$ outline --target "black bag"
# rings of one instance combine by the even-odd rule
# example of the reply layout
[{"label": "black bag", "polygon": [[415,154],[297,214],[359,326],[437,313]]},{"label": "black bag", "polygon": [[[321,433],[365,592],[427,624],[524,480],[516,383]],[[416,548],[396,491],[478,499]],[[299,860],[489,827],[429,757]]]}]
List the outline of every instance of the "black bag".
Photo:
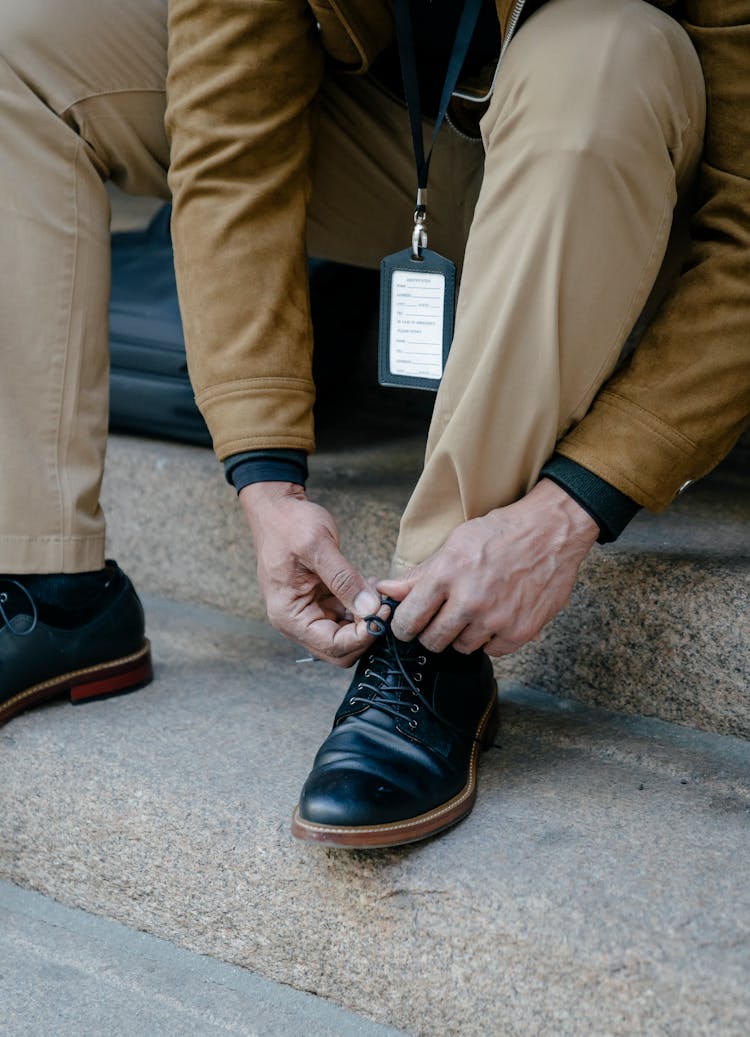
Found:
[{"label": "black bag", "polygon": [[[116,431],[132,432],[210,446],[210,435],[195,404],[187,370],[184,341],[177,298],[170,231],[171,206],[165,204],[144,231],[116,233],[112,235],[112,284],[110,306],[110,427]],[[315,338],[315,378],[321,398],[337,394],[348,359],[358,356],[358,349],[371,327],[378,303],[378,273],[316,260],[309,261],[312,318]]]},{"label": "black bag", "polygon": [[184,340],[177,298],[169,223],[172,208],[168,204],[159,211],[145,230],[112,234],[112,283],[110,303],[110,427],[119,431],[138,432],[201,444],[211,444],[208,431],[195,403],[187,371]]}]

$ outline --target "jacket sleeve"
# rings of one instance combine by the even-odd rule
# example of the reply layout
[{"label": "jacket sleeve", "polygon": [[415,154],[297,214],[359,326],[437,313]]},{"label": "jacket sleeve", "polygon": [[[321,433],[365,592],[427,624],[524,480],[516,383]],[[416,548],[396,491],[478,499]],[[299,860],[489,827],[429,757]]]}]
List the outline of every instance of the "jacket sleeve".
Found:
[{"label": "jacket sleeve", "polygon": [[307,206],[311,190],[311,155],[317,93],[323,76],[323,53],[315,20],[305,0],[169,0],[169,63],[166,124],[171,143],[170,185],[174,199],[172,226],[179,295],[192,383],[220,459],[247,450],[270,448],[313,449],[311,352],[312,348],[305,241]]},{"label": "jacket sleeve", "polygon": [[668,505],[684,483],[708,473],[729,451],[750,419],[750,61],[750,1],[742,0],[724,4],[690,0],[684,5],[688,21],[684,23],[701,60],[707,85],[707,128],[704,154],[699,176],[699,205],[692,224],[692,242],[687,264],[629,362],[605,384],[584,420],[557,445],[557,452],[595,473],[638,503],[656,511]]}]

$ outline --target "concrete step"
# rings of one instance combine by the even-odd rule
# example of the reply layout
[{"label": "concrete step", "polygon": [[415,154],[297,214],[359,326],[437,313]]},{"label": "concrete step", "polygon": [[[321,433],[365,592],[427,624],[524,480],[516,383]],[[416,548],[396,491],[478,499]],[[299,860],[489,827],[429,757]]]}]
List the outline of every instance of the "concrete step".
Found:
[{"label": "concrete step", "polygon": [[306,1037],[409,1037],[400,1031],[374,1024],[321,998],[266,979],[245,969],[175,947],[170,943],[103,918],[63,906],[49,898],[0,881],[0,972],[3,978],[3,1006],[0,1033],[11,1037],[152,1037],[162,1034],[172,1037],[288,1037],[297,1033]]},{"label": "concrete step", "polygon": [[[0,731],[0,877],[58,900],[334,1002],[377,1022],[422,1037],[746,1037],[750,1027],[750,896],[745,865],[750,849],[750,747],[747,742],[644,719],[619,717],[512,685],[503,689],[499,743],[482,758],[478,806],[462,824],[437,839],[397,850],[347,852],[293,842],[288,820],[301,784],[347,683],[347,674],[321,665],[295,665],[296,650],[259,623],[200,606],[146,599],[157,664],[156,682],[139,693],[74,709],[63,702],[20,716]],[[237,988],[212,987],[221,1008],[211,1015],[211,990],[191,982],[169,1022],[169,1001],[154,1002],[168,1017],[159,1032],[184,1032],[186,1008],[198,1006],[194,1034],[213,1033],[201,1020],[225,1021],[237,1005]],[[91,985],[131,992],[132,1012],[162,977],[117,975],[118,959],[105,949],[98,967],[88,953]],[[52,952],[47,977],[65,988],[81,977],[78,956]],[[17,969],[4,975],[0,1033],[17,1036],[5,1009]],[[130,1009],[126,1020],[98,1032],[137,1033]],[[315,1029],[289,1023],[289,1037],[304,1037]]]},{"label": "concrete step", "polygon": [[[594,550],[585,565],[570,604],[539,640],[496,664],[500,682],[519,683],[615,710],[649,715],[715,732],[750,738],[750,489],[745,445],[713,475],[692,487],[663,516],[639,515],[616,544]],[[239,615],[261,618],[264,612],[257,585],[252,545],[236,502],[210,450],[116,436],[111,439],[104,497],[109,521],[110,551],[131,574],[142,591],[184,601],[213,605]],[[312,460],[311,494],[337,516],[346,553],[368,576],[386,574],[401,512],[422,464],[424,414],[411,421],[390,416],[385,420],[360,419],[341,429],[328,429],[321,452]],[[344,449],[331,448],[338,441],[353,444]]]}]

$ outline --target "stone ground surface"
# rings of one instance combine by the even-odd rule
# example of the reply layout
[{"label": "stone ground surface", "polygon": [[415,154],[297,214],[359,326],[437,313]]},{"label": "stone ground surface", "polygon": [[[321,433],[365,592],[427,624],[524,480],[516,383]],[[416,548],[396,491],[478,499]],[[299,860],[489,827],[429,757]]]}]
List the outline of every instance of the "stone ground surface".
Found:
[{"label": "stone ground surface", "polygon": [[[721,733],[750,738],[750,494],[746,453],[740,451],[713,475],[692,487],[663,515],[640,514],[615,544],[595,548],[583,567],[571,603],[535,642],[497,665],[498,678],[625,712],[645,714]],[[210,450],[114,435],[111,439],[104,497],[109,522],[110,550],[144,591],[183,601],[201,602],[260,619],[264,613],[255,577],[255,560],[245,522]],[[369,576],[386,574],[402,510],[421,465],[424,442],[419,435],[406,436],[401,423],[364,414],[343,436],[330,429],[311,465],[310,495],[331,510],[340,525],[345,553]],[[346,449],[332,449],[338,439],[351,443]]]},{"label": "stone ground surface", "polygon": [[650,720],[606,714],[543,694],[505,687],[499,743],[483,757],[478,804],[470,818],[438,839],[393,851],[336,851],[294,842],[287,826],[295,798],[349,678],[322,665],[297,665],[295,650],[255,622],[198,606],[146,600],[157,665],[155,684],[137,694],[76,708],[60,702],[20,717],[0,731],[0,877],[98,915],[323,997],[371,1019],[423,1037],[626,1037],[745,1037],[750,1030],[750,884],[750,746],[745,742]]},{"label": "stone ground surface", "polygon": [[407,1037],[399,1031],[372,1023],[309,994],[266,980],[244,969],[179,949],[167,942],[75,909],[67,908],[43,896],[0,881],[0,971],[3,995],[0,1035],[4,1037],[146,1037],[286,1037],[297,1034],[307,1037]]}]

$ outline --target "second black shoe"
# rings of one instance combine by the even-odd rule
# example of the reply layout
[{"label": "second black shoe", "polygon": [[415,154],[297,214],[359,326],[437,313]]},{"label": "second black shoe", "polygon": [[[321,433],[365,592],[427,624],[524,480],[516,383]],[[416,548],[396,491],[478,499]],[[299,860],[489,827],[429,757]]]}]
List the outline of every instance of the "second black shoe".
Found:
[{"label": "second black shoe", "polygon": [[334,720],[334,727],[318,752],[293,816],[292,833],[295,837],[334,846],[368,848],[393,846],[423,839],[457,823],[471,811],[476,797],[478,752],[492,745],[497,731],[497,693],[490,659],[481,651],[465,656],[450,648],[439,654],[430,653],[417,641],[406,643],[396,640],[388,625],[383,636],[360,661],[352,682]]},{"label": "second black shoe", "polygon": [[[110,561],[100,573],[87,574],[79,581],[69,577],[45,577],[0,576],[0,723],[45,700],[64,694],[74,703],[135,690],[151,681],[152,673],[149,641],[145,640],[143,608],[131,582],[115,563]],[[85,584],[85,594],[75,593],[78,582]]]}]

